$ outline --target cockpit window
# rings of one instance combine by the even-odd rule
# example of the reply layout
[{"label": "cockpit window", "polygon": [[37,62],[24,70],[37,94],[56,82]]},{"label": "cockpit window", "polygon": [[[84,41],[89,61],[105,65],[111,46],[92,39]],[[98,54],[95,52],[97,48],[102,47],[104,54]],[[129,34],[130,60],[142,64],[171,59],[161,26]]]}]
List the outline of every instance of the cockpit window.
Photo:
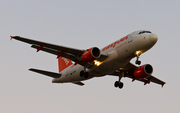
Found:
[{"label": "cockpit window", "polygon": [[148,33],[152,33],[149,31],[143,31],[139,32],[139,34]]},{"label": "cockpit window", "polygon": [[146,33],[152,33],[150,31],[146,31]]},{"label": "cockpit window", "polygon": [[139,34],[143,34],[144,31],[140,31],[142,32],[139,32]]}]

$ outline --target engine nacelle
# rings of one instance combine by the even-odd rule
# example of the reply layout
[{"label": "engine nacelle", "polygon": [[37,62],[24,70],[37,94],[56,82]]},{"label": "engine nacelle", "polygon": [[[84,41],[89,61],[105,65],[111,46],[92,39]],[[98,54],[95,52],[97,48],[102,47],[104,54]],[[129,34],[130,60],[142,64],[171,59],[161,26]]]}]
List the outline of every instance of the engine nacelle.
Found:
[{"label": "engine nacelle", "polygon": [[134,71],[134,74],[135,78],[139,79],[146,78],[151,75],[153,71],[153,67],[149,64],[144,64],[146,65],[143,65],[138,68]]},{"label": "engine nacelle", "polygon": [[100,57],[101,53],[100,55],[100,51],[99,48],[95,47],[94,47],[92,48],[91,48],[85,51],[81,56],[82,61],[85,62],[90,62]]}]

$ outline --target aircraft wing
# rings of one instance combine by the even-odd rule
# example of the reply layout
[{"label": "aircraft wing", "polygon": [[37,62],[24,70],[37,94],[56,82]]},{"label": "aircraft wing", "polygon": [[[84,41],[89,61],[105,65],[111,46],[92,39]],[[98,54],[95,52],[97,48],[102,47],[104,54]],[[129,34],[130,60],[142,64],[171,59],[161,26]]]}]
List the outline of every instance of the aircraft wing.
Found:
[{"label": "aircraft wing", "polygon": [[[152,82],[163,86],[165,83],[165,82],[153,76],[152,75],[144,79],[135,79],[134,75],[133,74],[133,73],[138,67],[130,63],[128,63],[124,68],[120,68],[120,72],[121,70],[126,72],[128,72],[124,74],[126,75],[123,77],[127,77],[132,79],[133,81],[134,79],[140,81],[140,82],[144,82],[144,85],[148,84],[147,83],[146,84],[147,80],[151,80],[148,82]],[[108,75],[119,76],[119,72],[117,69],[116,71]]]},{"label": "aircraft wing", "polygon": [[[75,62],[79,62],[77,63],[83,66],[86,66],[87,68],[91,66],[89,65],[92,65],[92,63],[86,63],[82,61],[81,61],[80,57],[85,51],[86,50],[82,50],[68,47],[62,46],[57,45],[44,42],[34,40],[25,38],[18,36],[11,36],[11,39],[15,39],[20,41],[33,45],[30,47],[37,49],[37,53],[40,50],[46,52],[56,55],[57,55],[57,59],[60,56],[66,58],[67,58]],[[107,57],[107,55],[103,54],[101,54],[100,58],[99,58],[96,60],[102,61],[106,59]]]}]

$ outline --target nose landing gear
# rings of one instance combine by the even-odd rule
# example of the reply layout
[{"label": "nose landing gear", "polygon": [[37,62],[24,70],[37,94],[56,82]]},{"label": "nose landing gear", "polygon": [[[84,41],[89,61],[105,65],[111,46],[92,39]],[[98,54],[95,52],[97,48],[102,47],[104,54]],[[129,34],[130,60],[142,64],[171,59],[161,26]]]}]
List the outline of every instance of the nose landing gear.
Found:
[{"label": "nose landing gear", "polygon": [[137,56],[137,60],[135,61],[135,65],[136,64],[140,65],[141,63],[141,61],[139,61],[139,56]]},{"label": "nose landing gear", "polygon": [[135,64],[136,64],[140,65],[141,63],[141,61],[139,61],[139,57],[141,54],[141,52],[140,51],[136,51],[136,54],[135,52],[137,59],[135,62]]}]

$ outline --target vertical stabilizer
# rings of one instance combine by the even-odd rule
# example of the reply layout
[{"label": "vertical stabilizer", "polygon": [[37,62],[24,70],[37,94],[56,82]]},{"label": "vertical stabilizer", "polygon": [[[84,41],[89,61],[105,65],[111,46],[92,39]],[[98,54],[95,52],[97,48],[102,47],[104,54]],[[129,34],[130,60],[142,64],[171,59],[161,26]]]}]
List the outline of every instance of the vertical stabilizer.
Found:
[{"label": "vertical stabilizer", "polygon": [[63,57],[59,57],[58,60],[59,69],[59,73],[68,67],[73,64],[71,60]]}]

